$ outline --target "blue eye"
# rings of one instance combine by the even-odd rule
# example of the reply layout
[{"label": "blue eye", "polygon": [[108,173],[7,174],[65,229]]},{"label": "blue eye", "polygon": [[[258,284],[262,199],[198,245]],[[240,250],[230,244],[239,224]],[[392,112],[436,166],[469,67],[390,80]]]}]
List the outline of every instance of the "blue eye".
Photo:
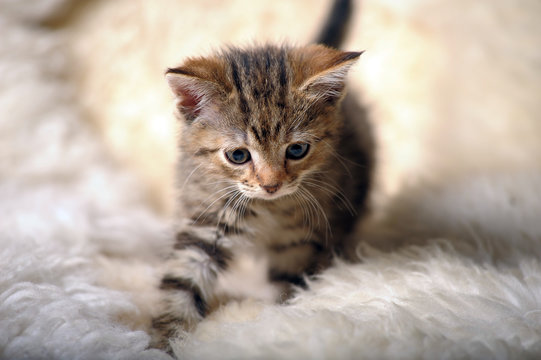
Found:
[{"label": "blue eye", "polygon": [[309,144],[305,143],[297,143],[289,146],[288,147],[286,151],[286,157],[289,159],[298,160],[304,157],[308,152],[309,148]]},{"label": "blue eye", "polygon": [[243,164],[249,161],[251,158],[250,152],[246,149],[234,149],[236,150],[228,151],[225,153],[228,160],[233,163],[238,165]]}]

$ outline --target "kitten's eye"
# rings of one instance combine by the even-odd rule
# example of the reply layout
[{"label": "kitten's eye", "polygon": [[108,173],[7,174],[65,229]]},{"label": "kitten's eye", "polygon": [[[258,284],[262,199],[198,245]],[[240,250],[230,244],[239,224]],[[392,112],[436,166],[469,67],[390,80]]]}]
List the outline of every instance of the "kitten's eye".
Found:
[{"label": "kitten's eye", "polygon": [[297,160],[298,160],[304,157],[308,152],[309,148],[309,144],[305,143],[297,143],[289,146],[286,150],[286,157],[290,159]]},{"label": "kitten's eye", "polygon": [[236,164],[243,164],[247,162],[251,159],[251,155],[249,151],[246,149],[234,149],[236,150],[228,151],[225,153],[228,160],[233,163]]}]

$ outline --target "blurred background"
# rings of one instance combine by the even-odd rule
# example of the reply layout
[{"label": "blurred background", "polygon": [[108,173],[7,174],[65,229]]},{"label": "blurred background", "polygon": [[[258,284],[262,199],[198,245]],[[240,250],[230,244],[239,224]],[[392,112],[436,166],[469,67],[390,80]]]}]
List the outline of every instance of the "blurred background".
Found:
[{"label": "blurred background", "polygon": [[[541,91],[541,2],[536,0],[479,2],[474,0],[357,0],[344,50],[366,50],[350,77],[350,88],[370,110],[378,145],[378,166],[375,202],[381,206],[402,189],[424,179],[442,181],[477,172],[510,172],[539,166],[541,162],[541,102],[539,98]],[[163,77],[164,70],[188,57],[207,54],[227,44],[246,45],[270,41],[305,45],[316,36],[333,1],[327,0],[220,1],[144,0],[86,1],[56,0],[19,2],[4,0],[2,5],[5,18],[31,24],[33,33],[25,38],[10,37],[21,50],[21,59],[32,59],[37,67],[57,66],[48,76],[61,85],[49,101],[58,103],[57,98],[66,99],[82,127],[89,127],[115,164],[129,168],[142,180],[142,188],[153,208],[167,215],[172,211],[173,168],[175,159],[176,124],[172,116],[173,102]],[[13,106],[26,107],[30,102],[23,92]],[[35,53],[39,47],[50,48],[41,56]],[[0,82],[7,88],[10,80],[4,75]],[[11,71],[3,59],[5,75]]]}]

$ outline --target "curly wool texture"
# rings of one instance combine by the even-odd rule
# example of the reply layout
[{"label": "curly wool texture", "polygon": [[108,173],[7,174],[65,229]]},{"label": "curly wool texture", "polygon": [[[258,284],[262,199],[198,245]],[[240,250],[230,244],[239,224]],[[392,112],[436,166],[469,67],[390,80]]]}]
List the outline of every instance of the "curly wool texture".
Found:
[{"label": "curly wool texture", "polygon": [[[142,331],[136,331],[120,324],[116,318],[122,313],[135,314],[139,311],[127,295],[98,285],[97,258],[104,251],[114,254],[120,244],[146,242],[149,234],[157,238],[166,227],[148,208],[137,192],[136,180],[114,167],[89,127],[80,122],[80,113],[73,103],[72,90],[63,80],[65,61],[61,46],[62,35],[41,30],[35,24],[34,6],[3,2],[1,12],[0,25],[3,37],[0,53],[0,158],[0,301],[0,359],[152,359],[167,358],[164,354],[148,349],[148,335]],[[56,1],[48,4],[53,9],[60,4]],[[46,16],[47,10],[39,15]]]},{"label": "curly wool texture", "polygon": [[[363,263],[353,265],[340,262],[310,283],[311,290],[301,292],[286,306],[264,306],[249,302],[228,305],[214,317],[201,324],[195,333],[176,347],[181,358],[234,359],[310,358],[314,359],[383,358],[429,359],[438,358],[536,358],[541,352],[540,326],[541,282],[540,246],[536,240],[541,234],[541,225],[530,222],[538,214],[541,201],[536,198],[519,210],[512,204],[503,205],[496,194],[533,196],[541,184],[539,173],[528,173],[510,176],[473,179],[450,188],[433,190],[423,195],[419,193],[400,199],[399,206],[408,211],[399,221],[372,228],[371,240],[377,246],[382,246],[383,241],[393,241],[391,249],[378,249],[366,243],[358,249]],[[451,199],[464,203],[473,200],[481,205],[468,211],[459,211]],[[506,234],[491,233],[496,224],[505,225]],[[425,212],[424,207],[441,209],[443,215]],[[508,190],[516,184],[521,184],[520,190]],[[253,312],[248,318],[241,315]]]},{"label": "curly wool texture", "polygon": [[[367,49],[352,80],[352,88],[361,90],[372,110],[380,151],[374,214],[360,230],[359,265],[339,262],[310,283],[310,290],[300,292],[286,305],[271,305],[253,300],[229,303],[174,345],[177,356],[190,359],[232,359],[467,358],[532,359],[541,357],[541,196],[539,101],[541,78],[537,40],[541,30],[536,17],[541,10],[537,1],[524,1],[519,5],[503,0],[481,5],[474,1],[366,1],[357,10],[347,48]],[[216,22],[179,46],[174,34],[186,34],[201,5],[178,2],[95,2],[72,22],[57,29],[44,25],[70,7],[71,1],[5,1],[0,4],[0,309],[0,359],[168,359],[167,354],[147,349],[149,338],[143,326],[155,300],[152,288],[160,252],[167,248],[170,217],[157,214],[155,205],[168,198],[169,151],[174,145],[172,124],[157,121],[171,112],[160,71],[184,54],[193,55],[206,36],[222,41],[287,35],[288,14],[300,14],[307,3],[276,2],[277,16],[268,16],[268,5],[237,0],[204,13],[221,13]],[[295,23],[289,32],[306,30],[299,39],[318,26],[316,16]],[[74,42],[93,48],[94,54],[83,59],[69,53]],[[139,162],[134,160],[148,145],[150,136],[158,154]],[[74,87],[72,69],[85,69],[86,79]],[[137,65],[143,71],[124,75],[125,63]],[[254,16],[235,21],[239,8]],[[180,14],[186,14],[186,24],[172,21]],[[157,68],[155,77],[145,78],[145,73]],[[85,111],[90,105],[98,115],[89,116]],[[268,33],[257,26],[262,18]],[[133,21],[117,22],[120,15]],[[320,16],[327,4],[321,1]]]}]

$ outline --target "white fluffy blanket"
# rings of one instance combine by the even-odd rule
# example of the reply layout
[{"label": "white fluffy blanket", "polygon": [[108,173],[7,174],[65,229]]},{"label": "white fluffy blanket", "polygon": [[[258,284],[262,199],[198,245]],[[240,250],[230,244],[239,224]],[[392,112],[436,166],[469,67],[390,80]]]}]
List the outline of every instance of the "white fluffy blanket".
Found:
[{"label": "white fluffy blanket", "polygon": [[[372,216],[359,229],[360,264],[337,263],[284,306],[248,301],[229,304],[213,314],[175,346],[177,357],[189,359],[294,359],[420,358],[541,359],[541,72],[539,5],[537,0],[480,2],[472,0],[366,0],[357,8],[348,47],[368,49],[352,80],[352,88],[362,94],[373,114],[379,163]],[[181,58],[226,41],[292,38],[301,43],[310,39],[327,8],[328,1],[219,2],[145,1],[92,2],[3,0],[0,9],[0,359],[167,359],[167,354],[147,348],[149,339],[144,326],[156,297],[151,285],[155,280],[158,255],[167,248],[171,218],[171,165],[174,154],[174,125],[167,117],[171,109],[160,71]]]}]

